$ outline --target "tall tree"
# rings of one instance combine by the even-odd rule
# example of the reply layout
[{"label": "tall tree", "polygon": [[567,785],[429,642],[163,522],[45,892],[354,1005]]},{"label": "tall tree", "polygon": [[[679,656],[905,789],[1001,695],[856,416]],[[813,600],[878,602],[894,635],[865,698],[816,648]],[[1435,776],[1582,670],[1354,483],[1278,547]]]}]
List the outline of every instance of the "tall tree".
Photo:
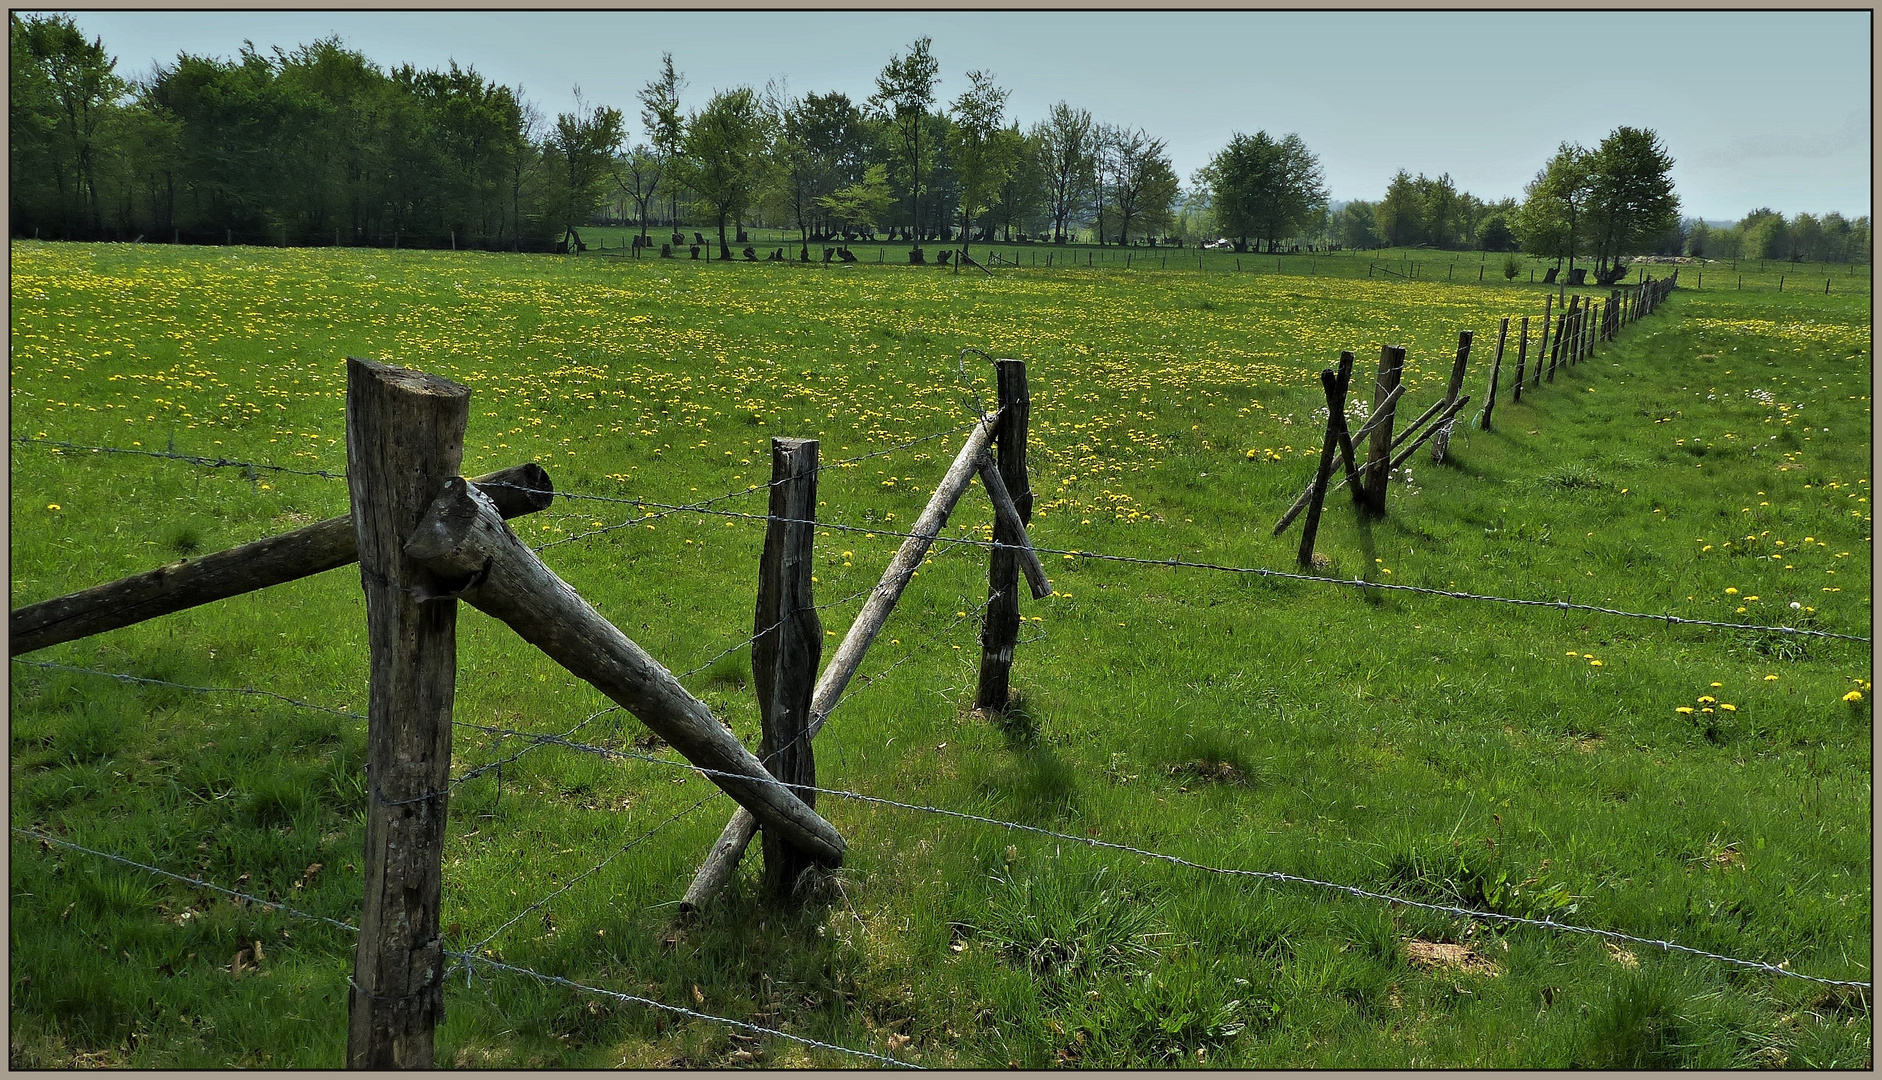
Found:
[{"label": "tall tree", "polygon": [[920,258],[920,197],[924,168],[921,150],[922,131],[934,99],[934,87],[938,79],[938,64],[930,54],[931,38],[924,36],[914,42],[906,55],[894,56],[876,77],[877,92],[869,98],[870,104],[891,123],[898,142],[899,157],[906,167],[911,201],[911,220],[916,230],[911,256]]},{"label": "tall tree", "polygon": [[1052,221],[1053,243],[1064,244],[1067,238],[1067,226],[1088,202],[1096,173],[1096,131],[1091,114],[1085,110],[1072,108],[1062,100],[1051,107],[1046,119],[1035,124],[1029,131],[1039,150],[1040,170],[1044,177],[1047,209]]},{"label": "tall tree", "polygon": [[[684,120],[681,113],[679,95],[686,85],[685,78],[676,70],[671,52],[665,52],[662,57],[660,73],[639,91],[638,98],[642,106],[640,117],[649,142],[659,159],[659,168],[668,175],[673,175],[676,157],[681,152],[684,136]],[[678,226],[678,191],[669,183],[669,227]]]},{"label": "tall tree", "polygon": [[1234,132],[1227,146],[1199,171],[1197,179],[1207,188],[1221,234],[1237,238],[1237,250],[1245,250],[1250,238],[1268,241],[1271,248],[1286,238],[1298,235],[1316,221],[1325,207],[1327,195],[1318,161],[1295,133],[1276,140],[1260,130],[1253,137]]},{"label": "tall tree", "polygon": [[1001,136],[1004,129],[1004,106],[1010,92],[994,83],[992,73],[977,70],[966,73],[970,85],[950,106],[951,125],[948,132],[948,152],[959,184],[958,209],[961,232],[961,250],[964,255],[968,250],[973,221],[991,207],[1012,166],[1013,145]]},{"label": "tall tree", "polygon": [[577,225],[586,223],[604,198],[603,184],[609,177],[609,170],[624,134],[622,113],[618,109],[590,104],[576,86],[575,91],[575,111],[559,114],[548,140],[548,150],[558,166],[560,224],[564,235],[570,239]]},{"label": "tall tree", "polygon": [[1678,224],[1679,203],[1669,174],[1674,160],[1653,131],[1623,126],[1614,130],[1589,157],[1590,182],[1589,215],[1598,279],[1611,263],[1651,246],[1655,240]]},{"label": "tall tree", "polygon": [[995,223],[1004,228],[1004,239],[1011,241],[1013,228],[1017,225],[1023,233],[1032,231],[1029,226],[1037,220],[1045,208],[1047,179],[1041,167],[1044,155],[1035,137],[1030,134],[1022,134],[1016,121],[996,134],[1005,145],[1004,152],[1010,165],[997,193],[991,217]]},{"label": "tall tree", "polygon": [[1424,226],[1425,242],[1435,247],[1444,248],[1453,246],[1454,235],[1459,231],[1459,194],[1450,176],[1446,173],[1435,179],[1430,179],[1421,174],[1415,181],[1422,210],[1421,217]]},{"label": "tall tree", "polygon": [[1180,188],[1166,151],[1164,140],[1153,138],[1140,129],[1115,129],[1108,140],[1103,165],[1109,188],[1109,221],[1115,228],[1119,245],[1127,244],[1133,223],[1144,229],[1167,220]]},{"label": "tall tree", "polygon": [[756,92],[747,86],[714,94],[704,109],[690,116],[678,171],[682,182],[696,194],[700,209],[716,220],[721,260],[731,260],[731,250],[725,233],[728,220],[735,221],[751,203],[764,175],[766,127]]},{"label": "tall tree", "polygon": [[887,178],[887,165],[878,162],[866,165],[862,179],[855,183],[842,186],[831,193],[817,199],[819,207],[839,224],[867,231],[875,229],[893,201]]},{"label": "tall tree", "polygon": [[1512,225],[1525,252],[1566,262],[1572,275],[1575,258],[1587,250],[1587,213],[1593,183],[1590,154],[1580,146],[1565,142],[1525,190],[1525,198]]},{"label": "tall tree", "polygon": [[1375,204],[1361,200],[1353,200],[1342,207],[1333,224],[1333,234],[1336,242],[1347,248],[1365,249],[1381,246],[1380,236],[1376,230],[1377,217]]},{"label": "tall tree", "polygon": [[640,225],[640,237],[644,246],[648,233],[649,205],[659,191],[663,177],[662,156],[646,143],[638,143],[620,155],[614,164],[613,175],[618,187],[633,202]]},{"label": "tall tree", "polygon": [[1375,227],[1386,245],[1395,247],[1412,246],[1421,242],[1424,234],[1423,216],[1424,206],[1417,183],[1405,169],[1399,169],[1389,181],[1384,197],[1375,207]]},{"label": "tall tree", "polygon": [[115,73],[115,59],[106,53],[100,37],[87,41],[69,15],[19,17],[10,15],[10,54],[16,64],[25,60],[28,70],[14,80],[25,94],[25,134],[29,140],[51,150],[50,161],[66,219],[82,218],[94,236],[103,228],[102,206],[97,177],[103,151],[98,136],[110,112],[129,90],[127,82]]}]

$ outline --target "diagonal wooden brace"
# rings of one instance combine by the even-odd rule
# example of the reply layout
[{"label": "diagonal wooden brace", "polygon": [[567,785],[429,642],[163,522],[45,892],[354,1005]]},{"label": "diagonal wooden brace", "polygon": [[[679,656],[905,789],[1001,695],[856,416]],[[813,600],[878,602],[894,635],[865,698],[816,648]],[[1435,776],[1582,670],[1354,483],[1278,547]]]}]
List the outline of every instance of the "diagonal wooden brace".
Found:
[{"label": "diagonal wooden brace", "polygon": [[[358,560],[357,540],[351,514],[333,517],[293,531],[15,609],[9,619],[9,655],[33,651],[347,565]],[[493,498],[504,519],[535,513],[550,506],[554,491],[545,470],[535,463],[521,464],[471,480]]]},{"label": "diagonal wooden brace", "polygon": [[708,777],[775,834],[822,864],[840,865],[846,846],[838,831],[780,782],[674,676],[602,616],[547,567],[506,526],[492,501],[462,477],[455,477],[428,510],[405,546],[405,553],[451,584],[436,595],[453,595],[511,626],[519,635],[628,710],[696,766],[714,771]]},{"label": "diagonal wooden brace", "polygon": [[[974,476],[976,466],[992,441],[997,412],[975,426],[932,496],[828,662],[813,689],[808,734],[814,739],[859,667],[863,657]],[[757,830],[757,820],[744,808],[734,814],[700,865],[679,906],[682,917],[703,908],[729,879]]]},{"label": "diagonal wooden brace", "polygon": [[1019,541],[1017,553],[1021,570],[1025,576],[1034,599],[1043,599],[1051,595],[1051,586],[1034,549],[1018,510],[1001,476],[991,454],[983,453],[976,463],[976,470],[991,501],[995,512],[1003,524]]}]

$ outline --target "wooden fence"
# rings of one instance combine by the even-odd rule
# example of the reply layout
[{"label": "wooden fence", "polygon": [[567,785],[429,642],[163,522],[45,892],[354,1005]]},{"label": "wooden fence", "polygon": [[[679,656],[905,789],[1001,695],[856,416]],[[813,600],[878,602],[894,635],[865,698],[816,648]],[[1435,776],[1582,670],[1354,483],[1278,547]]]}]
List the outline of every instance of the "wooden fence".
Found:
[{"label": "wooden fence", "polygon": [[348,359],[346,396],[349,514],[277,536],[17,609],[9,615],[13,656],[357,562],[366,603],[369,648],[368,787],[362,914],[349,1000],[348,1065],[355,1068],[427,1068],[433,1064],[433,1035],[443,1008],[444,936],[439,921],[456,665],[456,611],[460,599],[494,617],[641,720],[740,805],[685,896],[683,911],[698,910],[724,884],[754,834],[762,829],[765,886],[787,897],[804,871],[841,864],[846,841],[814,808],[813,740],[974,477],[979,477],[996,515],[977,707],[1004,710],[1019,629],[1018,578],[1024,576],[1035,600],[1051,592],[1027,533],[1032,499],[1025,469],[1029,402],[1024,362],[997,360],[999,408],[980,418],[820,677],[823,636],[811,585],[819,450],[816,440],[777,438],[751,645],[762,730],[759,759],[669,672],[555,575],[508,527],[506,519],[547,509],[554,497],[549,476],[532,462],[470,480],[457,475],[469,414],[470,389],[452,380],[366,360]]},{"label": "wooden fence", "polygon": [[[1306,515],[1296,560],[1303,569],[1316,568],[1314,547],[1325,497],[1340,487],[1350,487],[1357,512],[1366,517],[1383,516],[1389,477],[1407,462],[1422,444],[1431,440],[1433,463],[1445,460],[1454,419],[1471,398],[1462,393],[1474,333],[1461,330],[1446,393],[1401,432],[1394,434],[1406,349],[1388,344],[1381,351],[1368,419],[1356,434],[1351,431],[1346,413],[1354,355],[1343,351],[1338,365],[1319,374],[1329,413],[1318,466],[1307,486],[1277,521],[1272,534],[1279,536],[1304,510]],[[1615,340],[1623,327],[1652,312],[1677,284],[1677,270],[1671,277],[1613,289],[1604,302],[1572,294],[1557,318],[1551,350],[1549,320],[1555,297],[1546,297],[1542,337],[1533,373],[1538,386],[1543,378],[1542,354],[1549,353],[1548,381],[1553,382],[1558,365],[1570,367],[1587,358],[1598,342]],[[1479,426],[1491,430],[1510,322],[1506,316],[1500,323]],[[1521,318],[1512,400],[1520,402],[1528,357],[1529,317]],[[1367,441],[1367,460],[1356,464],[1355,443]],[[1337,457],[1345,476],[1338,484],[1329,484]]]},{"label": "wooden fence", "polygon": [[[814,808],[814,740],[971,482],[978,476],[995,512],[976,707],[992,713],[1006,709],[1020,621],[1019,579],[1037,600],[1052,591],[1028,534],[1032,504],[1027,465],[1030,398],[1024,362],[996,360],[997,406],[975,420],[959,451],[826,665],[811,573],[820,467],[817,440],[776,438],[750,646],[763,735],[755,755],[669,672],[550,570],[505,521],[548,508],[555,496],[549,475],[532,462],[468,480],[458,474],[469,415],[470,388],[444,378],[364,360],[347,360],[346,427],[350,513],[285,534],[16,609],[10,616],[11,654],[17,655],[357,562],[365,595],[369,646],[368,789],[362,912],[349,1000],[348,1065],[355,1068],[430,1067],[443,1001],[444,944],[439,920],[456,668],[456,612],[460,599],[494,617],[634,715],[739,805],[680,901],[682,914],[699,911],[725,885],[754,836],[763,831],[764,888],[775,896],[790,896],[804,873],[842,864],[846,841]],[[1299,561],[1309,568],[1326,495],[1346,485],[1361,515],[1382,515],[1391,474],[1427,443],[1442,462],[1456,417],[1472,398],[1463,391],[1474,334],[1461,332],[1445,394],[1402,430],[1395,431],[1406,349],[1382,348],[1367,421],[1353,432],[1346,417],[1354,355],[1320,374],[1329,412],[1320,460],[1311,482],[1274,528],[1277,535],[1305,510]],[[1612,291],[1603,303],[1572,296],[1551,329],[1548,307],[1532,379],[1542,379],[1542,352],[1549,353],[1549,378],[1657,307],[1676,277]],[[1500,324],[1481,423],[1488,430],[1509,326]],[[1520,331],[1514,396],[1525,383],[1527,317]],[[1330,484],[1336,458],[1345,478]]]}]

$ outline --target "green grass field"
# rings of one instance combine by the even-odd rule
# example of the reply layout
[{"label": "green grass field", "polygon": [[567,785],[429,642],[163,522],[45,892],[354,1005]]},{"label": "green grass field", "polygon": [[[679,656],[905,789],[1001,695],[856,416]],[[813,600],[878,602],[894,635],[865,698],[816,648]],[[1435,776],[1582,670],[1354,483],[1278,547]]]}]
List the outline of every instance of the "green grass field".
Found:
[{"label": "green grass field", "polygon": [[[14,244],[12,262],[11,601],[13,607],[346,512],[341,481],[59,448],[51,440],[344,471],[343,356],[366,356],[457,378],[473,389],[465,473],[538,460],[563,492],[682,504],[765,482],[770,435],[817,436],[827,463],[961,426],[992,379],[967,346],[1030,363],[1035,541],[1043,547],[1291,570],[1299,532],[1269,529],[1314,468],[1324,420],[1316,373],[1350,348],[1364,387],[1383,343],[1408,346],[1406,407],[1419,411],[1442,394],[1460,329],[1477,334],[1467,389],[1480,403],[1499,317],[1542,314],[1543,285],[1364,278],[1365,259],[1262,258],[1249,270],[1105,266],[959,274],[893,265],[818,267],[440,253]],[[1013,676],[1022,704],[1000,724],[971,713],[985,549],[941,544],[915,580],[817,746],[820,784],[1170,853],[1214,866],[1297,874],[1433,902],[1624,931],[1834,979],[1868,980],[1872,932],[1870,647],[1861,644],[1053,555],[1054,598],[1031,604]],[[794,907],[758,895],[755,862],[696,926],[674,928],[674,905],[732,807],[696,773],[541,748],[456,789],[444,862],[447,943],[554,976],[932,1066],[1871,1066],[1869,996],[1694,958],[1195,870],[1001,828],[825,795],[817,804],[851,844],[829,893]],[[1868,636],[1871,619],[1871,332],[1866,274],[1831,292],[1777,291],[1691,289],[1516,404],[1499,401],[1489,434],[1460,424],[1442,467],[1420,454],[1371,527],[1331,499],[1319,537],[1330,576]],[[358,917],[365,777],[366,647],[359,578],[349,568],[21,657],[199,687],[254,688],[335,711],[14,663],[10,683],[12,824],[346,921]],[[12,1065],[339,1066],[353,936],[13,833],[11,851]],[[542,552],[551,567],[674,672],[691,670],[749,636],[762,521],[680,513],[624,529],[633,506],[564,497],[515,528]],[[438,1063],[468,1066],[849,1066],[857,1059],[482,969],[449,985]],[[561,734],[608,703],[500,625],[462,610],[457,719]],[[824,473],[822,520],[894,531],[912,521],[962,438],[958,433]],[[819,602],[848,598],[874,583],[899,539],[825,530],[817,539]],[[736,650],[685,680],[751,744],[759,726],[746,657]],[[579,729],[582,741],[668,757],[629,716],[606,712]],[[516,753],[518,743],[459,730],[453,774]],[[949,535],[989,537],[987,501],[970,491]],[[821,612],[840,636],[859,599]],[[714,507],[763,514],[756,494]]]}]

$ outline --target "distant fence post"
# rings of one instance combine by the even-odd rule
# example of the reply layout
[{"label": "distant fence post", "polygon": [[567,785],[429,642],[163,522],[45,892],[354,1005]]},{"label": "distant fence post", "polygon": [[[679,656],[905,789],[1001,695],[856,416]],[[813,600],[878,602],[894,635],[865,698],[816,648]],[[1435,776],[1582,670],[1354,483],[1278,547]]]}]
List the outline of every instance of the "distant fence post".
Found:
[{"label": "distant fence post", "polygon": [[[1010,673],[1018,638],[1020,619],[1018,587],[1019,554],[1011,548],[993,548],[989,556],[989,597],[982,630],[982,655],[976,694],[976,709],[1000,712],[1007,707],[1010,696]],[[994,426],[998,473],[1024,524],[1030,524],[1033,499],[1028,479],[1027,448],[1030,403],[1025,361],[1014,359],[995,360],[999,414]],[[1002,545],[1016,545],[1024,542],[996,516],[993,540]]]},{"label": "distant fence post", "polygon": [[[1451,375],[1443,401],[1446,406],[1456,401],[1462,392],[1464,378],[1474,335],[1471,330],[1460,331]],[[1441,427],[1432,438],[1432,448],[1430,458],[1433,463],[1442,463],[1446,455],[1451,432],[1451,426],[1447,424]]]},{"label": "distant fence post", "polygon": [[364,858],[364,901],[350,993],[347,1066],[368,1069],[433,1067],[433,1030],[442,1017],[441,861],[451,758],[451,720],[455,675],[456,600],[419,601],[415,593],[434,582],[431,574],[402,551],[407,538],[460,463],[469,409],[469,388],[444,378],[363,360],[347,360],[346,423],[349,492],[366,604],[369,648],[368,766],[369,798]]},{"label": "distant fence post", "polygon": [[[1402,346],[1384,345],[1382,349],[1373,398],[1373,414],[1369,419],[1372,428],[1368,449],[1368,457],[1362,472],[1366,508],[1372,516],[1383,516],[1389,479],[1389,462],[1396,403],[1390,400],[1401,382],[1406,351]],[[1378,414],[1385,409],[1383,418]]]},{"label": "distant fence post", "polygon": [[[769,515],[761,560],[752,649],[753,679],[761,715],[762,736],[759,756],[771,774],[784,783],[808,806],[814,807],[816,774],[808,727],[811,696],[822,655],[823,629],[814,604],[813,570],[819,444],[816,440],[773,438]],[[773,897],[788,897],[802,872],[816,861],[767,827],[761,832],[765,887]]]}]

